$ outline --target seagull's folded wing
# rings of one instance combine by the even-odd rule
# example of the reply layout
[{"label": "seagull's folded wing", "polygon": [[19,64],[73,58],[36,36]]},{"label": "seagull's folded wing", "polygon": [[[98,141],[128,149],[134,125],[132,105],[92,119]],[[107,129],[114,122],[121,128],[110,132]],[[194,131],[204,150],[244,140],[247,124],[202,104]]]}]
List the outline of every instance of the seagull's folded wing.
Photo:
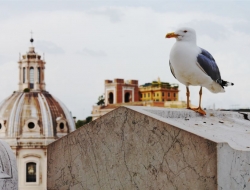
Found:
[{"label": "seagull's folded wing", "polygon": [[220,84],[221,82],[221,78],[219,69],[214,59],[211,54],[207,51],[201,48],[201,52],[197,57],[197,64],[199,68],[209,76],[216,82]]}]

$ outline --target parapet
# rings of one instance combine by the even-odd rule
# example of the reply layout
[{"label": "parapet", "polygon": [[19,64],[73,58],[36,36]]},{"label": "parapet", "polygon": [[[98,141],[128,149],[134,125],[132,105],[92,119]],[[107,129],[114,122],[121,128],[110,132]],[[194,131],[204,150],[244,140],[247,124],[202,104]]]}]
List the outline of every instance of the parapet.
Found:
[{"label": "parapet", "polygon": [[[128,80],[127,79],[126,84],[129,84],[138,85],[138,80]],[[121,84],[125,84],[124,79],[120,79],[116,78],[118,79],[114,79],[114,83]],[[105,80],[105,84],[113,83],[113,81],[111,80]]]},{"label": "parapet", "polygon": [[124,84],[124,79],[114,79],[114,83],[119,83]]},{"label": "parapet", "polygon": [[48,146],[48,190],[57,189],[100,189],[104,190],[115,189],[143,189],[147,190],[152,189],[250,189],[249,175],[250,167],[250,121],[247,113],[241,114],[236,112],[216,111],[207,111],[207,116],[201,116],[197,113],[186,109],[173,109],[153,107],[131,106],[127,106],[118,108],[93,121],[64,137],[54,142]]},{"label": "parapet", "polygon": [[138,80],[130,80],[130,84],[138,85]]},{"label": "parapet", "polygon": [[113,83],[113,81],[111,80],[105,80],[105,84],[109,83]]}]

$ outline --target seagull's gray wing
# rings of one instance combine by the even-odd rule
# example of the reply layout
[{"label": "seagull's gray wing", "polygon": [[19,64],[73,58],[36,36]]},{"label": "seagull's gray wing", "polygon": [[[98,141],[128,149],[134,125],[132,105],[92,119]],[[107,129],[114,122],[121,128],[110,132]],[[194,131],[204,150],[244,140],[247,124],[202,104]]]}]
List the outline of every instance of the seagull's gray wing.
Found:
[{"label": "seagull's gray wing", "polygon": [[213,79],[213,80],[221,85],[222,82],[219,69],[214,59],[211,54],[207,51],[201,48],[201,52],[197,57],[197,64],[203,72],[204,72]]},{"label": "seagull's gray wing", "polygon": [[174,70],[171,64],[171,63],[169,59],[169,64],[172,75],[176,78],[174,72]]}]

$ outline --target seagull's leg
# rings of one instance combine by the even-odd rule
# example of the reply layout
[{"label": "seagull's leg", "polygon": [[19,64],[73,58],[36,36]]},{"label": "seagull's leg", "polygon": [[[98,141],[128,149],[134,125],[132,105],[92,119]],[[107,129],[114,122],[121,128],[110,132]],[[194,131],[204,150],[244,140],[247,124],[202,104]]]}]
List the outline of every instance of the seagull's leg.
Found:
[{"label": "seagull's leg", "polygon": [[187,102],[187,109],[191,109],[189,105],[189,101],[190,93],[189,88],[190,87],[186,86],[186,90]]},{"label": "seagull's leg", "polygon": [[201,86],[199,93],[199,107],[194,110],[195,111],[201,114],[202,115],[206,115],[206,112],[201,108],[201,104],[202,92],[202,88]]},{"label": "seagull's leg", "polygon": [[201,104],[202,92],[202,87],[200,88],[199,95],[199,107],[197,108],[191,108],[189,104],[189,98],[190,94],[189,89],[190,88],[186,87],[187,102],[187,109],[190,109],[201,114],[202,115],[206,115],[206,112],[201,108]]}]

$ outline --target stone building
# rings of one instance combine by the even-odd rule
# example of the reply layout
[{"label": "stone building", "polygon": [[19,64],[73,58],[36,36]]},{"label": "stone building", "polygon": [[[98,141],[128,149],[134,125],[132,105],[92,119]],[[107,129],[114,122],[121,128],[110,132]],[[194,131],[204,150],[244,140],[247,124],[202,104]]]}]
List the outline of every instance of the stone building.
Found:
[{"label": "stone building", "polygon": [[129,80],[124,82],[124,79],[114,79],[114,81],[110,80],[105,80],[105,105],[111,104],[124,103],[140,101],[139,100],[138,80]]},{"label": "stone building", "polygon": [[171,84],[167,82],[162,82],[161,83],[160,78],[158,78],[158,81],[153,81],[150,83],[146,83],[142,85],[141,84],[139,88],[140,96],[140,101],[153,101],[157,102],[174,101],[178,101],[179,98],[178,97],[179,90],[178,89],[179,85],[177,84]]},{"label": "stone building", "polygon": [[45,87],[45,61],[41,59],[40,55],[36,53],[34,47],[30,47],[28,52],[20,58],[18,62],[19,70],[19,77],[18,90],[16,91],[0,103],[0,137],[10,145],[16,156],[17,160],[19,183],[18,185],[20,190],[43,190],[47,188],[47,145],[61,137],[75,130],[75,123],[69,111],[63,103],[48,92]]},{"label": "stone building", "polygon": [[[249,113],[241,113],[233,112],[208,110],[207,115],[203,116],[191,110],[185,109],[171,109],[155,107],[129,106],[124,106],[114,110],[92,122],[91,122],[48,146],[48,190],[62,189],[93,190],[105,190],[116,189],[133,190],[137,189],[144,190],[236,190],[250,189],[250,128]],[[60,163],[56,160],[60,157]]]},{"label": "stone building", "polygon": [[94,120],[102,116],[116,108],[122,106],[145,106],[156,107],[179,108],[186,108],[186,101],[179,101],[179,95],[178,84],[171,84],[167,82],[161,82],[159,77],[157,81],[153,81],[150,83],[146,83],[143,85],[138,86],[138,80],[130,80],[124,81],[124,79],[105,80],[105,90],[104,94],[105,98],[105,106],[93,106],[92,113],[92,119]]}]

